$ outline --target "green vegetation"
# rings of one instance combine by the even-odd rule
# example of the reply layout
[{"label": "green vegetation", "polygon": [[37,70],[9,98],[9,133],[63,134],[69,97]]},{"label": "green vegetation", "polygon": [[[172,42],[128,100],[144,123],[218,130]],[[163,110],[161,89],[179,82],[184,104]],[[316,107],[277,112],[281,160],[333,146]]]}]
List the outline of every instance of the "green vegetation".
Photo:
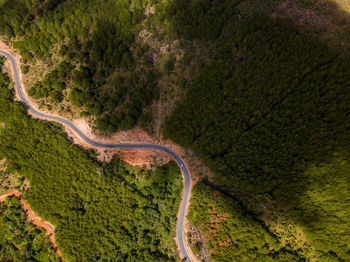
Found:
[{"label": "green vegetation", "polygon": [[232,25],[230,37],[190,86],[187,94],[169,118],[164,129],[165,135],[182,145],[194,149],[205,162],[216,174],[216,182],[229,194],[243,190],[258,195],[266,195],[278,206],[286,208],[293,221],[302,228],[316,251],[318,260],[334,259],[338,261],[349,260],[350,234],[342,229],[350,227],[348,215],[350,209],[349,202],[350,185],[348,168],[350,136],[348,130],[350,123],[349,89],[350,85],[350,64],[323,44],[296,29],[286,22],[262,17],[256,17],[247,21]]},{"label": "green vegetation", "polygon": [[65,137],[61,125],[32,119],[25,112],[25,108],[19,103],[14,101],[10,89],[9,77],[0,73],[0,122],[5,123],[5,127],[0,130],[0,159],[6,158],[8,172],[16,171],[30,181],[30,188],[27,198],[32,208],[44,219],[53,223],[56,227],[55,233],[57,242],[64,257],[70,261],[113,260],[132,261],[175,261],[177,256],[174,239],[175,235],[176,217],[180,199],[182,186],[181,175],[177,166],[173,162],[152,172],[137,168],[133,168],[115,158],[110,164],[96,162],[94,152],[86,152],[74,145]]},{"label": "green vegetation", "polygon": [[[180,49],[194,58],[190,45],[205,46],[199,60],[211,55],[211,51],[206,46],[215,46],[222,41],[221,34],[230,32],[226,25],[233,21],[238,22],[242,19],[257,12],[271,15],[284,0],[230,0],[226,1],[212,0],[200,0],[194,1],[176,0],[76,0],[72,1],[62,0],[41,1],[25,0],[2,0],[0,4],[0,34],[11,41],[21,53],[24,64],[21,68],[24,73],[31,72],[29,65],[33,67],[32,61],[40,61],[47,66],[48,72],[42,77],[39,72],[31,78],[42,79],[29,86],[29,94],[48,107],[64,102],[69,102],[72,107],[66,104],[65,110],[69,112],[79,110],[82,116],[92,116],[96,128],[109,132],[130,129],[145,118],[152,122],[151,114],[144,116],[150,109],[152,101],[159,98],[158,82],[164,72],[180,73],[178,69],[174,70],[176,59],[171,58],[162,66],[154,65],[154,57],[164,55],[147,44],[139,32],[149,32],[154,45],[166,45],[177,39],[181,39]],[[348,27],[331,28],[335,33],[321,32],[327,36],[333,34],[339,50],[348,48]],[[331,19],[323,13],[329,13],[328,9],[322,10],[320,4],[307,1],[295,1],[299,8],[312,8],[321,17],[315,20],[322,24],[328,24],[322,20]],[[344,23],[342,18],[333,21],[337,26]],[[316,35],[320,32],[316,24],[312,32]],[[193,64],[192,66],[185,71],[195,69]],[[344,17],[339,15],[332,14],[336,17]]]},{"label": "green vegetation", "polygon": [[[39,59],[50,65],[51,71],[44,76],[43,80],[38,82],[29,89],[29,95],[38,99],[46,98],[51,103],[57,104],[65,100],[84,111],[86,115],[92,115],[97,118],[95,125],[98,129],[112,132],[123,129],[129,129],[135,126],[143,111],[153,100],[158,98],[157,78],[148,76],[156,75],[153,64],[149,63],[150,51],[146,45],[135,42],[135,38],[143,27],[141,22],[145,19],[144,8],[148,1],[131,1],[127,0],[111,1],[100,0],[88,1],[83,0],[69,1],[32,1],[24,0],[8,1],[1,1],[0,18],[0,32],[5,35],[14,42],[14,46],[20,50],[24,62]],[[24,67],[25,72],[29,69]]]},{"label": "green vegetation", "polygon": [[6,161],[4,160],[0,160],[0,196],[4,194],[8,193],[16,189],[19,189],[22,184],[23,186],[23,179],[20,178],[20,177],[6,171]]},{"label": "green vegetation", "polygon": [[[175,94],[187,93],[164,125],[164,134],[183,146],[192,148],[216,174],[215,181],[195,187],[190,217],[204,232],[221,213],[225,219],[212,238],[206,236],[214,259],[218,261],[247,260],[277,260],[350,261],[350,220],[349,141],[350,114],[349,95],[350,63],[310,34],[324,40],[338,51],[350,50],[348,15],[334,11],[326,1],[289,1],[285,7],[280,7],[284,0],[91,0],[49,1],[27,0],[0,0],[0,35],[13,43],[23,57],[22,72],[32,74],[31,61],[42,61],[47,73],[28,90],[30,95],[47,105],[63,103],[62,108],[92,119],[96,128],[108,132],[130,129],[138,123],[149,131],[153,132],[151,102],[159,98],[159,88],[176,84],[182,92],[164,88],[165,100],[178,100]],[[180,190],[179,173],[174,163],[152,172],[130,167],[116,159],[109,164],[96,163],[93,152],[84,152],[64,139],[60,125],[30,120],[20,104],[12,102],[10,93],[3,88],[0,99],[0,158],[7,158],[8,172],[18,171],[32,183],[28,197],[34,208],[57,225],[58,241],[66,257],[73,261],[81,254],[87,260],[104,260],[145,261],[158,259],[175,260],[174,233],[176,209]],[[9,80],[1,74],[1,86],[8,86]],[[212,187],[220,190],[220,198],[216,199]],[[275,220],[282,221],[277,229],[272,226]],[[272,18],[272,16],[284,17],[288,22]],[[157,51],[174,48],[173,52]],[[214,206],[216,211],[211,213],[209,206]]]},{"label": "green vegetation", "polygon": [[239,205],[229,197],[219,193],[203,183],[201,183],[195,186],[191,200],[191,210],[189,214],[189,218],[195,226],[199,226],[202,231],[209,236],[210,241],[207,243],[214,252],[211,256],[211,261],[225,261],[229,262],[234,261],[304,261],[297,254],[292,252],[288,246],[282,246],[277,237],[267,232],[265,228],[261,225],[249,214],[245,213]]},{"label": "green vegetation", "polygon": [[235,12],[235,7],[239,5],[244,0],[237,0],[221,1],[217,0],[211,1],[207,0],[189,1],[185,0],[171,1],[161,0],[158,5],[154,17],[152,17],[150,24],[156,26],[164,22],[162,29],[168,36],[176,39],[179,38],[183,38],[191,40],[198,39],[209,40],[213,40],[219,37],[222,29],[227,21],[230,20]]},{"label": "green vegetation", "polygon": [[43,229],[38,228],[26,221],[26,216],[24,211],[21,206],[20,201],[15,197],[8,197],[4,202],[0,202],[0,261],[22,261],[45,262],[62,261],[55,252],[49,239],[46,235]]},{"label": "green vegetation", "polygon": [[14,175],[7,172],[4,172],[0,170],[0,195],[2,195],[10,192],[14,190],[14,189],[18,189],[20,186],[19,179]]}]

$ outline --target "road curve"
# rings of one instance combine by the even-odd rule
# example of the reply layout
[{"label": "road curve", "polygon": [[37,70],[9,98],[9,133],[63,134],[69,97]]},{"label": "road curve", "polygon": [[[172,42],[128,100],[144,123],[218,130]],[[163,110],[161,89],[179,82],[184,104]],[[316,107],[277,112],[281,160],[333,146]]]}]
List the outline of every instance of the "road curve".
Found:
[{"label": "road curve", "polygon": [[184,187],[183,190],[183,195],[178,215],[178,219],[176,227],[176,238],[181,255],[187,261],[192,261],[186,246],[185,244],[184,231],[186,216],[189,204],[191,189],[191,180],[190,173],[185,163],[182,158],[169,148],[156,144],[132,144],[128,143],[118,144],[106,144],[95,141],[89,138],[70,121],[63,117],[55,116],[41,112],[31,106],[26,96],[24,89],[22,89],[17,68],[17,64],[15,58],[9,53],[0,49],[0,54],[1,54],[10,60],[14,73],[15,89],[22,103],[29,112],[36,116],[48,119],[68,126],[76,132],[76,134],[92,146],[105,149],[111,149],[115,148],[122,149],[149,149],[158,150],[166,153],[172,157],[178,165],[182,171]]}]

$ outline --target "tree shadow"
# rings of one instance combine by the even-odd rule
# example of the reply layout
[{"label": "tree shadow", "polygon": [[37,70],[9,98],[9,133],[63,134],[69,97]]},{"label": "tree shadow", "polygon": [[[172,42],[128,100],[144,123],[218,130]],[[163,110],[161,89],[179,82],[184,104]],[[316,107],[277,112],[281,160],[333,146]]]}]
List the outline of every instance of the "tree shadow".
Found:
[{"label": "tree shadow", "polygon": [[[213,41],[217,42],[225,34],[230,34],[231,28],[226,25],[230,23],[240,23],[256,15],[264,15],[274,17],[280,17],[306,30],[312,35],[321,39],[340,51],[350,51],[350,7],[340,0],[304,0],[300,1],[290,0],[237,0],[223,1],[203,0],[191,1],[182,0],[178,1],[168,1],[160,3],[156,5],[156,11],[153,18],[156,24],[162,24],[160,28],[165,32],[168,37],[175,39],[180,38],[190,40]],[[343,6],[339,5],[340,2]]]},{"label": "tree shadow", "polygon": [[348,54],[350,49],[350,7],[346,7],[346,1],[336,0],[310,1],[312,0],[296,1],[285,1],[278,5],[271,16],[280,17],[288,20],[300,27],[304,29],[313,36],[322,40],[340,52]]},{"label": "tree shadow", "polygon": [[[348,191],[343,188],[350,188],[347,168],[340,168],[341,162],[349,160],[350,129],[349,82],[349,61],[343,57],[343,50],[350,50],[349,35],[344,34],[350,15],[331,1],[316,5],[313,1],[303,1],[284,17],[281,25],[275,26],[280,20],[272,17],[283,1],[269,1],[258,8],[262,1],[251,1],[246,10],[241,9],[248,1],[227,1],[219,4],[215,1],[174,1],[168,4],[168,17],[164,19],[167,29],[177,36],[188,40],[215,41],[220,44],[214,47],[219,51],[211,53],[203,49],[201,55],[211,56],[211,60],[192,84],[185,97],[166,124],[165,131],[176,142],[194,149],[197,153],[216,174],[215,182],[220,189],[230,194],[245,191],[258,195],[266,194],[279,205],[287,209],[294,222],[303,227],[309,238],[324,257],[336,256],[340,259],[349,259],[348,239],[340,227],[331,227],[332,223],[340,223],[343,228],[348,227],[345,214],[339,211],[349,207],[346,200],[341,201]],[[329,20],[329,26],[307,23],[317,16]],[[342,34],[336,36],[329,34],[335,24]],[[331,183],[332,177],[343,182],[342,188],[335,183]],[[337,50],[336,52],[317,39],[321,32],[320,38]],[[330,203],[340,205],[332,210]],[[298,19],[306,19],[304,23],[298,23]],[[339,40],[349,41],[343,46]],[[329,192],[328,200],[323,192]],[[261,19],[261,14],[270,17]],[[329,41],[323,37],[329,35]],[[330,210],[334,211],[333,218]],[[292,27],[291,22],[297,26]]]}]

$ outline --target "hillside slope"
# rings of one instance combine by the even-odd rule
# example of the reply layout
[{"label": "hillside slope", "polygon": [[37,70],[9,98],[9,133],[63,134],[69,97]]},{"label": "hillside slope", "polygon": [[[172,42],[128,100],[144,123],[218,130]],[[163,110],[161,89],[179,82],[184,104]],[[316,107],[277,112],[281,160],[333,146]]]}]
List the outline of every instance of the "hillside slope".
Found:
[{"label": "hillside slope", "polygon": [[[55,0],[45,1],[23,0],[1,0],[0,5],[0,38],[19,51],[22,57],[24,80],[30,96],[43,108],[55,111],[70,118],[84,118],[101,134],[106,135],[138,125],[158,139],[164,135],[185,148],[193,149],[216,176],[202,179],[195,187],[189,219],[203,238],[193,244],[193,250],[219,261],[285,260],[292,261],[350,261],[350,235],[348,231],[350,218],[349,191],[349,98],[350,10],[345,0],[194,0]],[[28,134],[27,147],[20,143],[11,144],[3,137],[0,155],[7,158],[9,168],[40,184],[32,183],[29,196],[37,210],[55,222],[63,224],[57,229],[64,252],[74,261],[80,251],[88,258],[112,257],[145,260],[159,259],[175,260],[171,225],[179,190],[166,182],[153,182],[154,175],[142,170],[133,170],[117,161],[109,165],[94,162],[92,153],[85,154],[64,144],[60,149],[55,146],[62,138],[58,126],[49,126],[49,142],[41,138],[43,125],[25,120],[19,105],[5,103],[11,96],[4,91],[2,109],[5,116],[16,110],[9,123],[14,124],[11,130],[1,132],[15,142],[18,132]],[[134,192],[111,188],[129,185],[113,175],[121,173],[134,188],[146,195],[156,190],[156,203],[150,203]],[[128,216],[122,212],[125,204],[130,210],[142,210],[145,220],[129,219],[126,226],[121,222]],[[109,227],[111,219],[100,210],[100,205],[116,205],[118,209],[109,211],[110,216],[124,214],[115,221],[117,228]],[[159,171],[173,182],[180,177],[170,164]],[[59,176],[49,163],[42,166],[41,161],[47,157],[61,168],[63,178]],[[45,152],[48,145],[53,147],[64,160],[62,167],[51,152]],[[56,197],[70,191],[69,200],[62,201]],[[66,154],[77,156],[75,163],[68,161]],[[82,244],[77,240],[82,226],[84,234]],[[41,204],[48,194],[50,201],[42,208]],[[74,170],[72,182],[65,171]],[[99,237],[91,241],[90,229]],[[130,201],[116,195],[130,194]],[[44,171],[53,169],[47,178]],[[96,189],[99,193],[97,198],[92,196]],[[153,227],[158,229],[155,235],[151,234]],[[29,128],[21,131],[24,122]],[[168,198],[172,199],[169,205],[164,203]],[[94,250],[84,250],[89,244]],[[32,162],[24,164],[28,156]],[[193,174],[203,178],[205,174]],[[99,210],[97,218],[93,210]],[[106,226],[99,228],[96,222]],[[50,189],[43,188],[48,182]],[[82,170],[75,168],[77,162]],[[87,216],[85,208],[91,209]],[[37,140],[43,142],[36,147]]]},{"label": "hillside slope", "polygon": [[[281,20],[262,17],[256,17],[241,24],[232,26],[232,37],[218,51],[190,85],[185,97],[168,119],[164,130],[164,134],[183,146],[192,148],[215,173],[215,179],[211,179],[209,184],[232,197],[232,201],[237,201],[256,216],[261,223],[283,239],[287,245],[307,259],[318,261],[333,259],[337,261],[349,261],[350,233],[343,229],[349,228],[350,207],[349,202],[350,175],[349,170],[349,146],[350,106],[348,102],[350,97],[350,65],[348,60],[331,50],[328,46]],[[273,226],[281,215],[281,221],[286,220],[290,229],[279,230]],[[303,239],[296,240],[295,227],[300,228]],[[195,204],[193,210],[198,208]]]}]

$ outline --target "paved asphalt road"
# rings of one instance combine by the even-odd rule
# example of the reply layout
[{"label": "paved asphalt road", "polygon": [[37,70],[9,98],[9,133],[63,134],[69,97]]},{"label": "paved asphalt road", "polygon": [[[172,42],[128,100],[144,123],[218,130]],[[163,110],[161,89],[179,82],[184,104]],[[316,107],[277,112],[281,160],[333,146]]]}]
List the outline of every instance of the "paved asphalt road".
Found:
[{"label": "paved asphalt road", "polygon": [[16,61],[12,55],[6,51],[0,50],[0,53],[10,60],[14,71],[15,88],[19,97],[26,109],[34,115],[58,122],[68,126],[72,129],[83,139],[89,144],[95,147],[109,149],[113,148],[130,149],[152,149],[164,152],[171,156],[176,162],[181,169],[184,180],[184,188],[182,201],[180,207],[176,230],[176,236],[180,251],[186,261],[192,261],[189,255],[185,244],[184,235],[184,230],[186,215],[188,207],[191,190],[191,177],[188,169],[182,158],[173,151],[163,146],[155,144],[106,144],[97,142],[89,138],[72,123],[68,119],[61,117],[51,115],[38,111],[31,106],[20,84]]}]

